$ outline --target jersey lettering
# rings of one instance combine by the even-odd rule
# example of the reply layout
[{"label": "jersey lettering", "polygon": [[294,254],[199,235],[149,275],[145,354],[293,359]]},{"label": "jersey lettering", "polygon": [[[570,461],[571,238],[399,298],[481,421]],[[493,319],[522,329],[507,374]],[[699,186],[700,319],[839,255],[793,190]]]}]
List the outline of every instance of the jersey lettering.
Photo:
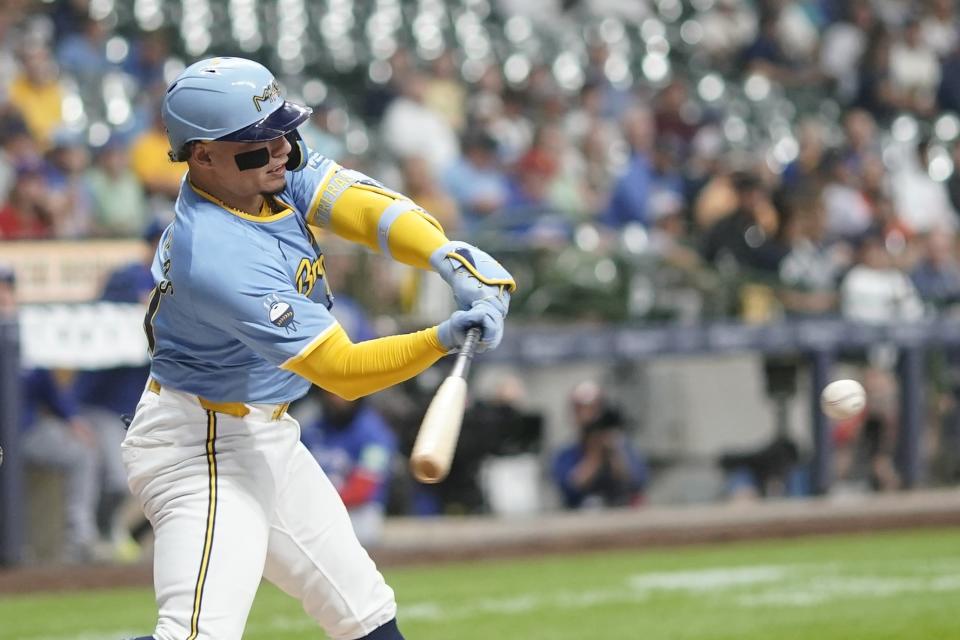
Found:
[{"label": "jersey lettering", "polygon": [[303,258],[299,263],[296,274],[296,281],[298,292],[305,296],[309,296],[318,280],[324,278],[325,272],[323,256],[322,254],[318,258],[312,261],[307,258]]}]

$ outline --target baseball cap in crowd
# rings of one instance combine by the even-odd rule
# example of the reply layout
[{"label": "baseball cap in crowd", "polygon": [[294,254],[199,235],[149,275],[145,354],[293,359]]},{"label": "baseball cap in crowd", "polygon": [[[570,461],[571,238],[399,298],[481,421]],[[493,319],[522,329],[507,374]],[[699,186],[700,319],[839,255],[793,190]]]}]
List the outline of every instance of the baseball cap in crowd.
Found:
[{"label": "baseball cap in crowd", "polygon": [[5,264],[0,263],[0,282],[8,284],[14,284],[16,279],[15,273],[14,269],[10,266]]}]

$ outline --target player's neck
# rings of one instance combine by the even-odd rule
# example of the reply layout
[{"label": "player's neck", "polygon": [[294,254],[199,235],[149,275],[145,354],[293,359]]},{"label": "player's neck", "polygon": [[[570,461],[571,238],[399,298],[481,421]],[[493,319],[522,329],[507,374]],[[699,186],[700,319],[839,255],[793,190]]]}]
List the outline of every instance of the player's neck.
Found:
[{"label": "player's neck", "polygon": [[261,215],[264,204],[264,198],[263,194],[243,195],[237,194],[225,189],[211,180],[205,180],[206,176],[191,171],[189,178],[192,184],[205,192],[219,203],[223,207],[233,211],[250,215]]}]

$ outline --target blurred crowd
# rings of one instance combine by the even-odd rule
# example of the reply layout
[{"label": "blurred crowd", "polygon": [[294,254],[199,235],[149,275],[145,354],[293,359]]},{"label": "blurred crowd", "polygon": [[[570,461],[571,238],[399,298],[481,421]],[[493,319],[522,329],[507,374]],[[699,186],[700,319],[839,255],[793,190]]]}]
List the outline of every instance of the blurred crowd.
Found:
[{"label": "blurred crowd", "polygon": [[[748,319],[841,312],[875,319],[894,303],[897,313],[916,314],[918,306],[937,307],[953,302],[960,288],[960,269],[952,256],[960,206],[960,175],[953,168],[960,155],[960,81],[956,10],[954,1],[894,2],[807,0],[718,0],[700,2],[678,29],[668,29],[652,2],[636,21],[645,55],[638,64],[621,54],[631,31],[611,28],[611,17],[576,24],[578,2],[566,5],[565,28],[579,28],[584,54],[574,75],[543,54],[478,66],[452,46],[429,55],[401,43],[387,58],[373,61],[361,87],[337,91],[337,78],[282,77],[292,97],[309,103],[315,113],[302,132],[312,148],[407,194],[442,221],[451,236],[485,234],[508,247],[572,248],[592,255],[627,254],[626,277],[650,262],[674,275],[659,285],[730,293],[717,303],[674,304],[666,315],[686,319],[738,313]],[[174,32],[133,30],[83,0],[38,3],[8,1],[0,25],[0,239],[138,237],[153,221],[169,219],[185,166],[170,162],[158,107],[167,79],[184,65]],[[514,15],[505,28],[558,29],[551,21],[519,23]],[[887,295],[866,301],[857,290],[878,285]],[[636,294],[632,316],[652,315]],[[595,280],[612,279],[598,265]]]},{"label": "blurred crowd", "polygon": [[[712,315],[762,322],[783,318],[840,315],[869,324],[912,319],[946,310],[960,301],[960,263],[956,252],[960,205],[960,26],[955,0],[704,0],[635,2],[532,2],[525,15],[518,3],[463,3],[488,6],[487,20],[505,33],[503,56],[482,63],[453,43],[429,50],[402,42],[349,78],[277,71],[289,94],[315,110],[301,131],[311,148],[408,195],[440,220],[452,237],[485,237],[509,262],[512,249],[530,266],[534,249],[549,255],[549,275],[529,274],[516,302],[543,312],[552,308],[534,293],[558,276],[584,288],[564,310],[572,315],[604,315],[588,296],[625,271],[630,284],[614,293],[627,310],[606,317],[696,321]],[[244,54],[243,49],[203,50],[176,31],[141,29],[119,20],[111,2],[5,0],[0,16],[0,258],[4,242],[43,239],[144,238],[153,241],[172,208],[186,166],[171,162],[158,107],[168,80],[199,55]],[[523,414],[506,392],[475,407],[459,472],[440,488],[404,492],[387,484],[396,451],[408,451],[417,406],[380,417],[368,407],[314,398],[322,410],[305,438],[329,464],[353,514],[376,533],[390,499],[413,513],[469,512],[487,509],[478,493],[479,463],[485,456],[535,451],[541,446],[539,418]],[[639,504],[646,481],[645,463],[629,446],[622,415],[598,400],[595,384],[571,392],[576,442],[557,454],[549,468],[566,507]],[[894,370],[896,354],[881,344],[869,353],[848,355],[868,385],[869,412],[834,431],[839,480],[857,478],[880,490],[899,486],[891,463],[898,423]],[[75,410],[52,395],[46,401],[84,447],[93,447],[98,424],[118,425],[119,414],[131,411],[137,389],[122,396],[122,407],[105,398],[127,390],[99,374],[104,391],[86,393]],[[723,466],[758,494],[783,493],[798,457],[794,446],[777,440],[767,449],[727,456]],[[954,415],[946,436],[957,440],[960,354],[941,353],[942,415]],[[145,265],[138,263],[118,272],[103,298],[139,301],[151,284]],[[90,510],[74,517],[85,543],[95,532]],[[530,437],[511,445],[503,424]],[[523,46],[533,41],[561,43],[554,51]],[[580,49],[564,51],[563,35],[573,33]],[[960,467],[954,458],[943,475],[956,479]],[[597,14],[593,4],[609,4],[610,15]],[[271,67],[277,52],[260,52]]]}]

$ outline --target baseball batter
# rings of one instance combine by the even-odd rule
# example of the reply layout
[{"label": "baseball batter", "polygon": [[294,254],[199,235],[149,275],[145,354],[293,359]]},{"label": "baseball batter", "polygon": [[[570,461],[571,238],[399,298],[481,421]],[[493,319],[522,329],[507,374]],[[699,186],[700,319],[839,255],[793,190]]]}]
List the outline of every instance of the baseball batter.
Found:
[{"label": "baseball batter", "polygon": [[[493,258],[469,244],[448,241],[436,220],[403,196],[306,148],[296,130],[311,111],[285,100],[272,74],[258,63],[238,58],[213,58],[190,65],[168,88],[161,108],[174,159],[189,165],[176,204],[176,218],[163,234],[153,266],[155,285],[144,324],[152,354],[151,376],[122,447],[130,486],[156,531],[154,578],[159,615],[154,640],[239,640],[262,576],[297,599],[333,640],[399,640],[394,595],[354,535],[346,511],[334,488],[299,439],[299,425],[285,411],[314,384],[347,398],[356,398],[412,377],[463,343],[468,327],[482,326],[481,349],[499,344],[514,280]],[[451,286],[460,310],[437,327],[354,344],[329,312],[334,299],[326,282],[323,257],[307,225],[322,227],[409,265],[436,270]]]}]

